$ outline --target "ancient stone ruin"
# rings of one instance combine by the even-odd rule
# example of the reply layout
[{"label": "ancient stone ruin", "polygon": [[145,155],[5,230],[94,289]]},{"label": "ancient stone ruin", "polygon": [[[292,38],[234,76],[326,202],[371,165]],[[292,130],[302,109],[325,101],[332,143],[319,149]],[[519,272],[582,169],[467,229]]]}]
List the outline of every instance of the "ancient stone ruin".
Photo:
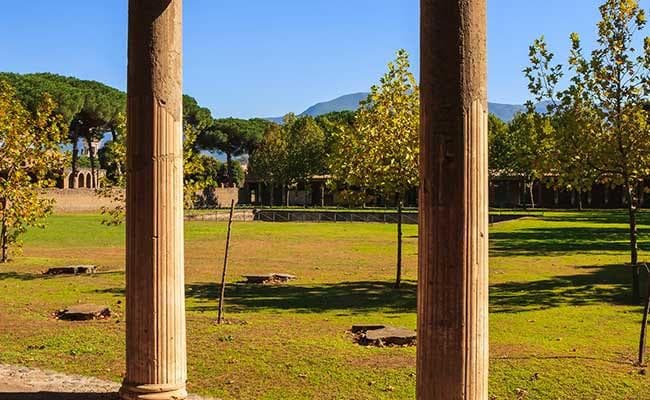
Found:
[{"label": "ancient stone ruin", "polygon": [[57,319],[69,321],[79,321],[100,320],[109,318],[111,315],[111,311],[108,307],[91,304],[81,304],[79,305],[75,305],[63,310],[58,311],[55,315]]},{"label": "ancient stone ruin", "polygon": [[287,283],[290,281],[297,279],[297,277],[293,275],[281,273],[269,273],[271,274],[253,275],[245,275],[246,283],[251,284],[266,284],[264,285],[273,284],[278,284]]},{"label": "ancient stone ruin", "polygon": [[97,271],[97,267],[93,265],[75,265],[77,266],[56,267],[48,269],[45,273],[45,275],[70,275],[89,274],[93,274]]},{"label": "ancient stone ruin", "polygon": [[353,334],[355,342],[361,345],[368,346],[386,347],[387,346],[414,346],[416,343],[416,332],[408,329],[382,325],[356,325],[352,327],[351,332]]}]

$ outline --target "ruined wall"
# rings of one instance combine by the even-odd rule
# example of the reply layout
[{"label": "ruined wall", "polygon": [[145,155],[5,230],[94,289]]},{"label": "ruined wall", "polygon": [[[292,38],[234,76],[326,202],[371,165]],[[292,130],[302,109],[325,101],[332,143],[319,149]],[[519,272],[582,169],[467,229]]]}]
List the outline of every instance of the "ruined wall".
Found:
[{"label": "ruined wall", "polygon": [[96,195],[94,189],[47,189],[43,191],[42,197],[51,198],[55,200],[54,213],[93,213],[101,211],[101,207],[111,207],[117,205],[111,199],[103,198]]}]

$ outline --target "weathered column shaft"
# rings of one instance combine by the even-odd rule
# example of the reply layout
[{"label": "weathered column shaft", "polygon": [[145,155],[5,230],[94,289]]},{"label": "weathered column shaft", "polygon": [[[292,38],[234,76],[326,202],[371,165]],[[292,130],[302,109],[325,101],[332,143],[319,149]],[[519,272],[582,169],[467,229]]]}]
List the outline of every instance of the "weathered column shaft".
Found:
[{"label": "weathered column shaft", "polygon": [[486,46],[486,0],[421,0],[421,164],[418,310],[417,392],[418,400],[487,400],[488,348],[488,216]]},{"label": "weathered column shaft", "polygon": [[127,329],[127,372],[121,392],[122,399],[181,399],[186,397],[186,348],[184,293],[182,113],[182,0],[129,0],[128,126],[127,147],[128,170],[127,181],[127,241],[126,245]]}]

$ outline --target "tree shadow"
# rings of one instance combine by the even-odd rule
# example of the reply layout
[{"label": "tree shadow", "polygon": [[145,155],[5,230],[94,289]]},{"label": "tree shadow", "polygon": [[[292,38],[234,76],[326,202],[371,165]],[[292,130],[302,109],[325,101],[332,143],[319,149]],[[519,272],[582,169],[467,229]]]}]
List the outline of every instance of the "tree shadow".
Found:
[{"label": "tree shadow", "polygon": [[[393,283],[378,281],[362,281],[315,285],[254,285],[242,283],[228,285],[226,291],[228,306],[236,311],[253,310],[291,311],[301,313],[316,313],[339,310],[355,314],[376,311],[381,311],[393,313],[415,312],[416,306],[416,282],[403,282],[401,289],[395,289]],[[219,285],[211,283],[187,285],[186,290],[186,297],[198,300],[200,304],[187,308],[193,311],[213,311],[217,309],[216,301],[219,296]]]},{"label": "tree shadow", "polygon": [[[244,311],[290,311],[300,313],[317,313],[331,311],[338,311],[355,314],[377,311],[392,313],[407,313],[416,311],[416,282],[403,282],[401,289],[395,289],[392,282],[372,281],[362,281],[315,285],[257,285],[241,283],[228,284],[226,290],[228,308],[237,312]],[[216,311],[220,288],[217,283],[199,283],[186,286],[186,297],[197,301],[188,304],[188,311]],[[118,293],[109,289],[113,293]]]},{"label": "tree shadow", "polygon": [[[618,224],[627,225],[629,221],[628,211],[623,209],[609,209],[605,210],[586,210],[582,211],[572,210],[565,210],[566,212],[559,215],[544,215],[541,219],[546,221],[569,222],[582,222],[604,224]],[[645,225],[650,224],[650,212],[640,209],[637,215],[638,223]],[[555,212],[560,210],[551,210]]]},{"label": "tree shadow", "polygon": [[118,400],[120,396],[116,393],[68,393],[46,392],[38,392],[34,393],[0,393],[0,400]]},{"label": "tree shadow", "polygon": [[47,276],[36,274],[25,273],[11,272],[2,272],[0,275],[0,281],[7,280],[14,280],[29,281],[39,279],[43,279]]},{"label": "tree shadow", "polygon": [[543,280],[524,282],[510,282],[492,285],[490,289],[490,311],[494,313],[513,313],[527,311],[543,310],[563,306],[582,306],[606,303],[617,305],[637,305],[639,301],[634,301],[631,288],[631,267],[622,265],[609,265],[605,266],[586,266],[577,268],[587,273],[563,276],[558,276]]},{"label": "tree shadow", "polygon": [[619,251],[624,252],[629,250],[628,237],[628,230],[624,228],[604,228],[570,227],[550,227],[546,228],[531,228],[505,232],[495,232],[490,234],[492,255],[505,256],[537,255],[542,256],[569,254],[575,254],[612,251]]},{"label": "tree shadow", "polygon": [[[390,281],[361,281],[314,285],[255,285],[243,283],[227,284],[226,295],[228,307],[235,312],[265,311],[307,313],[315,313],[337,311],[348,314],[361,314],[370,312],[401,313],[416,313],[417,284],[413,281],[403,282],[401,290],[395,289]],[[509,282],[490,285],[490,311],[494,313],[510,313],[541,310],[564,306],[583,306],[607,303],[617,305],[637,305],[632,296],[630,267],[622,265],[576,267],[580,273],[572,275],[556,276],[537,281]],[[217,310],[220,287],[217,283],[197,283],[186,286],[186,298],[194,301],[188,302],[187,311],[211,312]],[[124,296],[124,288],[112,288],[95,291]]]}]

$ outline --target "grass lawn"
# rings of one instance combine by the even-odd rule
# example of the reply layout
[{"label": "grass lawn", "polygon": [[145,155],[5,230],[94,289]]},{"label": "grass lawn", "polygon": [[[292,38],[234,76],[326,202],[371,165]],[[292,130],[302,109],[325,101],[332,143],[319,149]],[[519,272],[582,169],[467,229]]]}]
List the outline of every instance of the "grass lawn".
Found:
[{"label": "grass lawn", "polygon": [[[405,285],[401,291],[393,290],[395,225],[235,222],[229,285],[227,292],[227,317],[248,323],[214,326],[218,278],[222,261],[226,223],[189,221],[186,225],[187,312],[190,391],[230,399],[414,399],[415,348],[364,348],[353,344],[345,331],[354,323],[379,323],[414,328],[416,324],[415,297],[417,226],[405,226]],[[650,399],[650,378],[634,365],[642,307],[629,303],[631,272],[623,265],[627,260],[625,212],[546,212],[540,216],[497,224],[491,228],[491,362],[490,391],[493,399]],[[65,215],[49,217],[47,230],[31,230],[25,238],[24,254],[0,269],[0,363],[12,363],[119,380],[124,367],[124,320],[123,227],[102,227],[98,215]],[[87,323],[71,323],[53,320],[50,313],[77,302],[107,303],[118,315],[111,320]],[[243,273],[288,272],[300,278],[287,286],[248,287],[237,283]],[[37,274],[48,267],[84,263],[98,264],[104,272],[93,276],[44,278]],[[641,260],[650,248],[650,214],[641,214]]]}]

